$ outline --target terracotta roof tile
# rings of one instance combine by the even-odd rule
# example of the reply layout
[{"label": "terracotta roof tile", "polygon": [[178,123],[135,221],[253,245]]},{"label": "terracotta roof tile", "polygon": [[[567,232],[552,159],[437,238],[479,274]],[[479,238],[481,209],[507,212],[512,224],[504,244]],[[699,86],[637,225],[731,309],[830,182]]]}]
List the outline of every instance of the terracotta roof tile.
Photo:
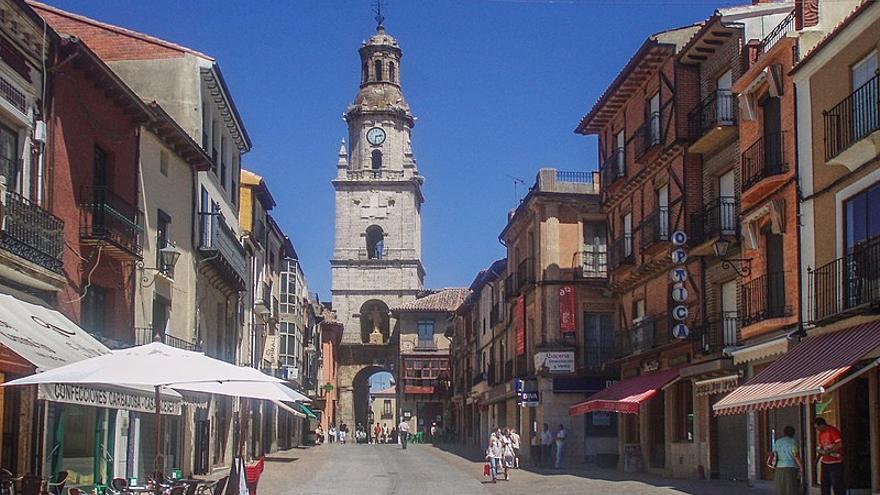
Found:
[{"label": "terracotta roof tile", "polygon": [[392,311],[396,313],[403,312],[454,312],[465,300],[471,291],[466,288],[445,288],[433,293],[393,308]]}]

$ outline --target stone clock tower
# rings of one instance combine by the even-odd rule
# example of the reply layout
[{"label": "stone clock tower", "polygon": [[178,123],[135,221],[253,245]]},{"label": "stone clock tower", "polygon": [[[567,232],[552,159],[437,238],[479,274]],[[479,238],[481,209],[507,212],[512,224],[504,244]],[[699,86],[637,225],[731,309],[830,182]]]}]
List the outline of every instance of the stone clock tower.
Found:
[{"label": "stone clock tower", "polygon": [[338,364],[339,403],[337,421],[346,423],[353,429],[357,423],[367,424],[368,377],[378,370],[392,371],[397,381],[398,338],[395,319],[391,317],[389,309],[414,299],[423,286],[424,270],[421,260],[421,208],[424,201],[421,190],[424,178],[418,172],[411,147],[411,133],[415,120],[403,96],[400,79],[402,52],[396,40],[385,32],[380,19],[376,33],[359,48],[361,83],[353,104],[347,108],[344,117],[349,129],[348,150],[344,141],[340,149],[336,176],[333,182],[335,193],[335,246],[331,263],[333,308],[344,329]]}]

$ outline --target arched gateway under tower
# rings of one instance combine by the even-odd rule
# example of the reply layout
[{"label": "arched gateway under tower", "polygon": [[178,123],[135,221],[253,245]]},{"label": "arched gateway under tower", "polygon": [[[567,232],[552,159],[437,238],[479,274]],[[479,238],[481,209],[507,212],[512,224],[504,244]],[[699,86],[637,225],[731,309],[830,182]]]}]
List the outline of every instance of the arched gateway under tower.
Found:
[{"label": "arched gateway under tower", "polygon": [[361,83],[353,104],[346,109],[345,118],[349,130],[348,145],[341,145],[335,180],[335,246],[331,263],[333,308],[344,329],[337,362],[339,394],[337,421],[348,424],[351,429],[368,421],[369,376],[380,370],[390,371],[398,382],[399,324],[388,310],[413,300],[423,287],[424,271],[421,259],[421,217],[423,177],[418,172],[411,148],[411,135],[414,119],[401,91],[401,51],[396,40],[386,33],[380,22],[375,34],[359,48],[360,64],[351,68],[361,74]]}]

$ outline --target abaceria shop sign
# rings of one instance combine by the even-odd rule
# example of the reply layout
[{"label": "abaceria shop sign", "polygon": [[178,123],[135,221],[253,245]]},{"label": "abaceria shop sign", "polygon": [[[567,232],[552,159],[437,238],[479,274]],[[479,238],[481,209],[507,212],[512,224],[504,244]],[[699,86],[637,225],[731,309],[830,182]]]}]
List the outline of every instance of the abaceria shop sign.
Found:
[{"label": "abaceria shop sign", "polygon": [[[39,398],[55,402],[149,413],[155,413],[155,398],[154,394],[131,389],[104,388],[75,384],[62,384],[40,384]],[[161,413],[167,415],[181,415],[181,404],[180,399],[170,398],[166,401],[164,397],[160,405]]]}]

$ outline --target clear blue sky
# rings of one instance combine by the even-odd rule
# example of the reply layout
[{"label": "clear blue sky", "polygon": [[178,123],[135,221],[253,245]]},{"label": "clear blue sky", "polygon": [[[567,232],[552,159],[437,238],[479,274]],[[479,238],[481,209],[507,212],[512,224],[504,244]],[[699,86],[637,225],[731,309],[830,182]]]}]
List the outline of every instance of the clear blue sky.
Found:
[{"label": "clear blue sky", "polygon": [[[567,170],[596,169],[596,140],[573,134],[573,128],[649,33],[703,20],[719,7],[749,2],[692,0],[389,0],[386,7],[386,30],[400,41],[404,54],[400,75],[405,95],[418,120],[413,133],[413,147],[421,173],[426,176],[423,235],[426,287],[467,286],[480,269],[505,254],[497,238],[515,201],[510,174],[532,184],[538,167],[547,166]],[[354,97],[359,83],[358,46],[375,30],[370,0],[318,1],[118,1],[48,0],[52,5],[192,47],[218,59],[255,147],[242,163],[267,179],[279,206],[272,213],[294,241],[313,291],[329,300],[329,261],[333,245],[333,191],[329,181],[334,176],[340,139],[347,134],[341,114]]]}]

